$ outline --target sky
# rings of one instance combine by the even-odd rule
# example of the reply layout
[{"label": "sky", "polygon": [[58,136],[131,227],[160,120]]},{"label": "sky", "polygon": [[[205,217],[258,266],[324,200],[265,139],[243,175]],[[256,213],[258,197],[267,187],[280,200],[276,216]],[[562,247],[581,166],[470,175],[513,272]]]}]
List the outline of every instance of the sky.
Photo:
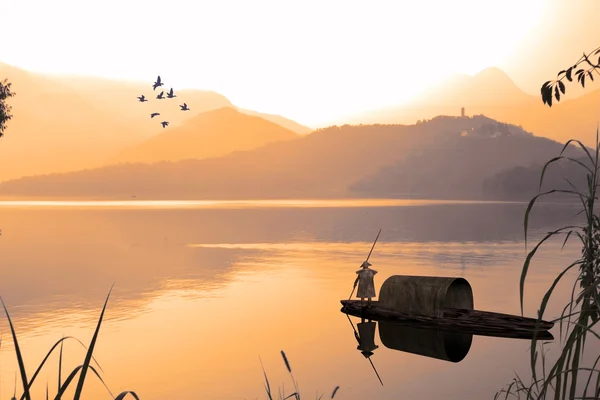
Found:
[{"label": "sky", "polygon": [[[487,67],[500,66],[525,90],[537,94],[543,81],[553,78],[559,68],[576,60],[588,48],[583,45],[599,36],[582,35],[582,29],[593,29],[578,22],[587,19],[594,27],[592,7],[599,11],[596,0],[516,0],[490,1],[324,0],[283,1],[279,0],[171,0],[167,1],[141,0],[1,0],[3,38],[0,61],[37,72],[84,75],[153,82],[158,74],[169,87],[213,90],[226,96],[237,106],[262,112],[279,114],[313,127],[356,112],[405,103],[418,93],[455,73],[474,74]],[[553,61],[534,68],[533,57],[545,54],[550,45],[561,48],[552,57]],[[579,20],[558,22],[567,14]],[[552,74],[548,79],[539,78],[540,71]]]}]

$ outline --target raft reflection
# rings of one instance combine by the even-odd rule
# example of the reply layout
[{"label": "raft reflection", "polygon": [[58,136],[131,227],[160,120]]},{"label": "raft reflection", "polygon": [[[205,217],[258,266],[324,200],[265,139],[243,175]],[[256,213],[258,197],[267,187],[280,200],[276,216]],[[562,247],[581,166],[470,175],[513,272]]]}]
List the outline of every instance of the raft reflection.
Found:
[{"label": "raft reflection", "polygon": [[355,325],[347,315],[352,327],[358,344],[357,348],[365,358],[370,358],[379,347],[375,342],[375,332],[377,324],[379,329],[379,339],[386,348],[451,362],[458,363],[466,357],[471,347],[473,334],[469,333],[453,331],[446,331],[416,326],[412,324],[406,324],[395,322],[363,320]]},{"label": "raft reflection", "polygon": [[463,360],[470,350],[473,335],[469,333],[465,333],[452,331],[444,331],[432,329],[415,327],[392,322],[379,321],[379,335],[381,343],[387,348],[451,362],[457,363]]}]

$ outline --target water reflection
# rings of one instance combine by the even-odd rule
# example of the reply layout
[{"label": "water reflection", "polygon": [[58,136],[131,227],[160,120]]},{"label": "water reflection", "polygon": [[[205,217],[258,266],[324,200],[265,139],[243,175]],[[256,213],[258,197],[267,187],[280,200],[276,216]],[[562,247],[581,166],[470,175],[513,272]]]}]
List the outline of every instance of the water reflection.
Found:
[{"label": "water reflection", "polygon": [[471,347],[473,334],[460,332],[452,331],[446,331],[408,326],[392,322],[379,321],[379,335],[381,343],[387,348],[395,350],[451,362],[457,363],[463,360],[468,353]]},{"label": "water reflection", "polygon": [[[262,264],[261,268],[266,269],[298,264],[298,253],[322,252],[325,257],[319,263],[352,258],[370,244],[363,243],[378,228],[383,229],[376,255],[382,263],[394,263],[401,258],[448,266],[458,264],[463,268],[495,266],[517,252],[499,253],[489,246],[473,248],[467,252],[460,243],[500,243],[511,241],[520,248],[523,239],[522,222],[525,203],[491,203],[406,202],[345,202],[271,202],[256,204],[249,201],[233,203],[206,202],[199,208],[186,208],[185,204],[167,204],[171,209],[100,207],[83,210],[70,202],[54,208],[2,204],[0,208],[0,293],[17,316],[58,309],[91,310],[90,318],[95,319],[96,299],[104,296],[108,287],[115,283],[113,312],[124,315],[139,310],[161,292],[176,285],[195,290],[197,294],[207,296],[231,282],[241,273],[250,271],[248,259],[269,253],[276,262],[271,265]],[[535,210],[532,226],[541,230],[573,219],[575,213],[572,206],[543,204]]]},{"label": "water reflection", "polygon": [[[464,360],[470,351],[474,336],[494,336],[498,338],[515,339],[524,339],[525,335],[495,334],[477,335],[464,330],[438,329],[427,326],[423,324],[406,322],[374,321],[363,318],[355,325],[349,315],[345,314],[352,327],[354,336],[358,344],[357,349],[370,363],[377,377],[381,383],[379,374],[373,363],[371,358],[379,347],[375,341],[375,330],[379,329],[379,340],[385,348],[396,351],[454,363],[458,363]],[[544,332],[539,338],[544,341],[553,340],[553,336],[548,332]]]},{"label": "water reflection", "polygon": [[363,319],[355,327],[351,319],[347,316],[353,330],[354,336],[358,343],[357,349],[370,363],[381,385],[384,386],[380,376],[371,359],[371,357],[379,346],[375,344],[375,340],[376,322],[369,320],[367,322]]},{"label": "water reflection", "polygon": [[375,332],[378,324],[380,342],[389,349],[455,363],[462,361],[468,353],[471,347],[473,334],[456,331],[435,329],[414,324],[383,321],[375,321],[362,319],[355,325],[350,317],[346,315],[352,326],[353,332],[358,344],[357,348],[365,358],[370,358],[379,347],[375,342]]}]

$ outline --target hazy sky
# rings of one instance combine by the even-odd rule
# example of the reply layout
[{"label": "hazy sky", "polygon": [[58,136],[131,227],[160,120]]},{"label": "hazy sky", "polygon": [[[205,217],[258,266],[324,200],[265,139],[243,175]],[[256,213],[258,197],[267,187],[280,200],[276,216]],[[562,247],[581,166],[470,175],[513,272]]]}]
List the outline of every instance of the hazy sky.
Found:
[{"label": "hazy sky", "polygon": [[[3,39],[0,61],[35,71],[55,73],[72,73],[152,82],[158,73],[169,87],[210,89],[225,95],[237,106],[282,115],[313,126],[356,111],[403,103],[418,91],[454,72],[473,74],[489,66],[497,65],[507,70],[524,89],[536,93],[542,82],[554,77],[556,65],[543,64],[553,76],[538,76],[529,57],[547,49],[549,40],[554,38],[561,49],[553,61],[561,69],[588,48],[582,44],[568,52],[560,37],[567,36],[571,44],[587,40],[581,33],[584,28],[575,21],[563,24],[570,32],[558,31],[549,36],[540,35],[546,25],[560,26],[556,19],[570,13],[563,8],[592,7],[596,0],[561,1],[557,0],[449,1],[306,0],[296,1],[268,0],[172,0],[168,1],[140,0],[0,0]],[[571,11],[576,18],[590,18],[598,13]]]}]

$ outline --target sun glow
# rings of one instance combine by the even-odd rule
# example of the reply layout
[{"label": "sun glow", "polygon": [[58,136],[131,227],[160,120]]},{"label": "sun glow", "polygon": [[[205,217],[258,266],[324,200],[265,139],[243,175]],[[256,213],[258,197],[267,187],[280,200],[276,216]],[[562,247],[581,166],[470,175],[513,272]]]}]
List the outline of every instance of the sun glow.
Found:
[{"label": "sun glow", "polygon": [[151,82],[159,73],[167,84],[177,89],[186,88],[210,89],[225,95],[237,106],[282,115],[313,127],[354,112],[407,102],[414,94],[453,73],[475,73],[484,68],[501,63],[518,43],[537,23],[544,4],[541,0],[492,2],[488,1],[386,1],[368,2],[328,0],[322,1],[283,2],[272,0],[242,1],[191,1],[164,2],[145,0],[61,1],[41,1],[12,1],[2,5],[3,30],[10,37],[2,46],[2,61],[37,72],[89,75]]}]

